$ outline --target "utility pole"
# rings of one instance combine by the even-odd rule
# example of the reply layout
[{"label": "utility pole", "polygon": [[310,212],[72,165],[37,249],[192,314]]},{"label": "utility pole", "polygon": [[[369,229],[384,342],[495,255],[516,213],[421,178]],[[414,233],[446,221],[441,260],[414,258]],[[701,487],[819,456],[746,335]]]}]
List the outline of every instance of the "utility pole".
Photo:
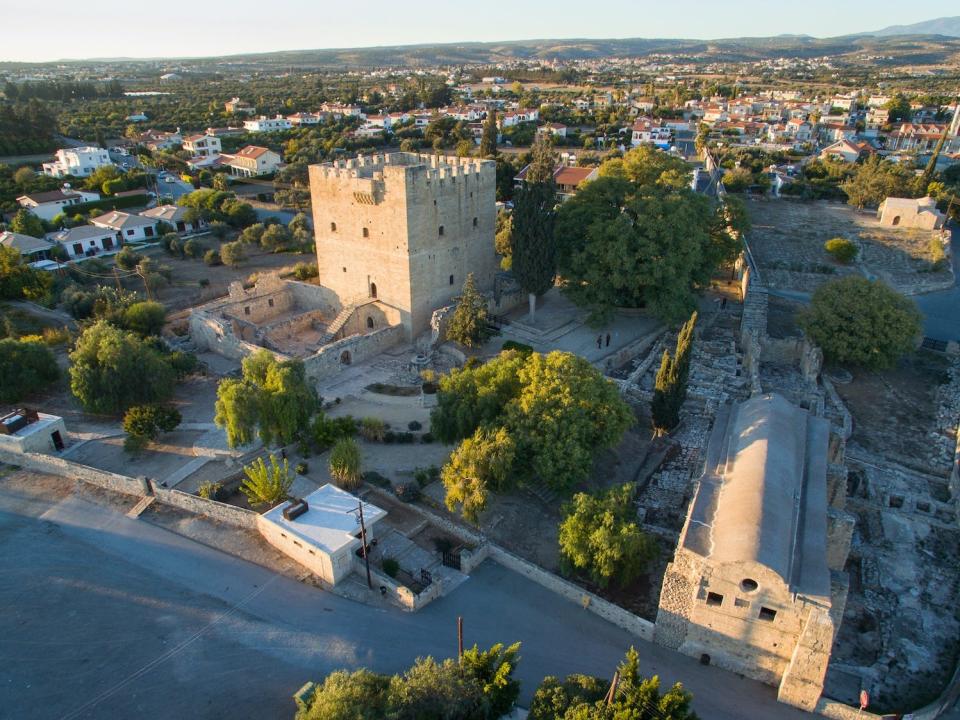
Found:
[{"label": "utility pole", "polygon": [[615,698],[620,679],[619,671],[615,671],[609,690],[605,697],[605,704],[608,706],[612,705]]},{"label": "utility pole", "polygon": [[116,266],[113,267],[113,273],[115,280],[118,293],[122,293],[122,289],[118,273]]},{"label": "utility pole", "polygon": [[153,300],[150,289],[149,284],[145,275],[138,267],[136,271],[137,275],[140,276],[144,283],[146,294],[148,300]]},{"label": "utility pole", "polygon": [[458,660],[462,663],[463,651],[463,620],[462,616],[458,616],[457,621],[458,643]]},{"label": "utility pole", "polygon": [[361,528],[362,556],[365,562],[367,580],[369,589],[372,589],[372,584],[367,547],[366,532],[362,505],[362,501],[358,499],[359,521]]}]

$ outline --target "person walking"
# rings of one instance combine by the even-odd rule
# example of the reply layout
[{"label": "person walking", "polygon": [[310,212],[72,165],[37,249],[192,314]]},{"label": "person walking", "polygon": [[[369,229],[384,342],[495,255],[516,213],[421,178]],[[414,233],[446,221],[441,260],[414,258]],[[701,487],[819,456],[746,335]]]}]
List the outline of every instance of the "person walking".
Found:
[{"label": "person walking", "polygon": [[605,340],[606,347],[609,347],[611,340],[611,334],[607,332]]}]

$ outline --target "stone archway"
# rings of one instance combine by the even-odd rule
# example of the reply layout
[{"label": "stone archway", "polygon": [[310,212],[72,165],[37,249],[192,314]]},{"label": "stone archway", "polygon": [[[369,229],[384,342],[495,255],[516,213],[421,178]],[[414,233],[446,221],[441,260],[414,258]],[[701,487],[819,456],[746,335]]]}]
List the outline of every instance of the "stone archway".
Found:
[{"label": "stone archway", "polygon": [[349,350],[344,350],[340,356],[340,365],[350,365],[352,361],[352,357]]},{"label": "stone archway", "polygon": [[898,215],[893,218],[892,223],[893,226],[898,226],[900,223],[901,219],[902,218]]},{"label": "stone archway", "polygon": [[371,316],[367,316],[366,321],[366,325],[368,329],[373,329],[374,327],[374,321],[372,317]]}]

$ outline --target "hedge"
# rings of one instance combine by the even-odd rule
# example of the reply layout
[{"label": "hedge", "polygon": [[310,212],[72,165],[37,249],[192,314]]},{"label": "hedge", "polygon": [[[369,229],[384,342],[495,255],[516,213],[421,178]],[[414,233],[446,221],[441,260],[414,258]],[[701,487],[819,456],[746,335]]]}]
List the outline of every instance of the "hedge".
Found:
[{"label": "hedge", "polygon": [[110,210],[133,207],[145,206],[148,201],[148,194],[142,194],[103,198],[100,200],[92,201],[75,205],[69,206],[69,214],[86,213],[91,210],[97,209]]}]

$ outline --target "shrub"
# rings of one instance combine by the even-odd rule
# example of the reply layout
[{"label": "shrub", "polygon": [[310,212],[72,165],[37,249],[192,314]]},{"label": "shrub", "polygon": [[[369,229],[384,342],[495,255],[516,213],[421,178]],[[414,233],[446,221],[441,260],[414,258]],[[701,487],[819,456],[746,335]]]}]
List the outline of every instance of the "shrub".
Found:
[{"label": "shrub", "polygon": [[199,287],[204,288],[208,287],[210,284],[210,282],[208,278],[202,278],[197,281],[199,282],[198,283]]},{"label": "shrub", "polygon": [[418,431],[422,429],[422,424],[418,421],[415,420],[408,423],[408,429],[411,431]]},{"label": "shrub", "polygon": [[368,471],[363,474],[363,480],[368,483],[382,488],[386,488],[390,487],[390,481],[381,474],[375,471]]},{"label": "shrub", "polygon": [[836,260],[844,264],[848,264],[854,260],[858,253],[858,246],[853,242],[844,238],[836,237],[825,242],[824,247],[825,251],[829,254]]},{"label": "shrub", "polygon": [[211,249],[204,254],[203,261],[209,266],[216,266],[221,264],[221,259],[220,254],[217,250]]},{"label": "shrub", "polygon": [[302,461],[297,464],[295,468],[295,472],[300,475],[305,475],[308,471],[308,464]]},{"label": "shrub", "polygon": [[130,271],[136,268],[139,263],[143,258],[129,246],[125,246],[115,255],[115,261],[118,267],[125,270]]},{"label": "shrub", "polygon": [[942,242],[935,236],[930,238],[928,246],[930,256],[931,268],[934,271],[940,271],[946,269],[948,263],[945,254]]},{"label": "shrub", "polygon": [[420,488],[418,484],[414,482],[398,485],[395,490],[396,495],[402,502],[413,502],[420,497]]},{"label": "shrub", "polygon": [[419,486],[422,488],[429,484],[430,478],[428,471],[424,468],[417,468],[414,474],[414,478]]},{"label": "shrub", "polygon": [[357,433],[357,424],[354,418],[347,416],[331,419],[319,414],[314,419],[311,426],[311,433],[316,446],[322,450],[332,446],[340,439],[344,437],[351,437]]},{"label": "shrub", "polygon": [[125,451],[131,455],[138,455],[145,449],[149,442],[149,438],[143,436],[130,434],[125,437],[123,445]]},{"label": "shrub", "polygon": [[183,245],[183,253],[188,257],[193,258],[197,258],[203,255],[204,250],[202,245],[195,239],[188,239]]},{"label": "shrub", "polygon": [[162,304],[154,301],[144,301],[135,303],[126,308],[123,313],[123,326],[143,337],[160,334],[165,323],[166,317],[166,309]]},{"label": "shrub", "polygon": [[387,444],[393,444],[396,440],[396,435],[393,431],[388,431],[384,433],[383,442]]},{"label": "shrub", "polygon": [[251,465],[244,467],[245,478],[241,484],[240,489],[246,496],[251,506],[268,505],[274,505],[287,498],[293,479],[289,471],[288,460],[284,458],[281,465],[274,455],[270,453],[269,457],[270,465],[266,464],[262,458],[257,458]]},{"label": "shrub", "polygon": [[297,280],[304,281],[318,276],[318,268],[316,263],[308,263],[302,262],[296,264],[294,267],[294,275]]},{"label": "shrub", "polygon": [[331,452],[329,463],[330,474],[337,486],[346,490],[353,490],[361,484],[362,480],[360,448],[354,439],[345,437],[337,441]]},{"label": "shrub", "polygon": [[27,395],[38,391],[57,380],[60,374],[54,355],[44,343],[7,338],[0,341],[0,402],[15,402]]},{"label": "shrub", "polygon": [[415,441],[415,437],[412,433],[408,432],[404,432],[398,433],[396,435],[397,442],[403,444],[410,444]]},{"label": "shrub", "polygon": [[382,567],[385,574],[392,578],[396,578],[400,567],[398,561],[391,557],[387,557],[382,562]]},{"label": "shrub", "polygon": [[199,366],[199,361],[196,355],[192,353],[180,351],[174,351],[166,356],[168,364],[175,373],[179,380],[195,372]]},{"label": "shrub", "polygon": [[244,245],[238,241],[225,243],[221,247],[220,255],[223,263],[232,267],[237,267],[245,258],[245,254]]},{"label": "shrub", "polygon": [[502,350],[515,350],[524,355],[528,355],[533,352],[533,348],[531,346],[512,340],[506,340],[502,346]]},{"label": "shrub", "polygon": [[131,407],[124,415],[123,425],[124,431],[131,435],[139,436],[153,441],[161,432],[169,432],[175,429],[182,421],[182,417],[179,411],[170,406],[158,404],[145,404]]},{"label": "shrub", "polygon": [[431,444],[434,440],[434,436],[429,432],[422,434],[421,439],[422,444]]},{"label": "shrub", "polygon": [[198,490],[198,495],[202,498],[210,500],[219,500],[222,494],[223,488],[222,484],[217,482],[205,481],[200,484]]},{"label": "shrub", "polygon": [[368,417],[361,420],[359,431],[361,436],[366,440],[379,442],[383,441],[386,427],[383,421],[377,418]]}]

